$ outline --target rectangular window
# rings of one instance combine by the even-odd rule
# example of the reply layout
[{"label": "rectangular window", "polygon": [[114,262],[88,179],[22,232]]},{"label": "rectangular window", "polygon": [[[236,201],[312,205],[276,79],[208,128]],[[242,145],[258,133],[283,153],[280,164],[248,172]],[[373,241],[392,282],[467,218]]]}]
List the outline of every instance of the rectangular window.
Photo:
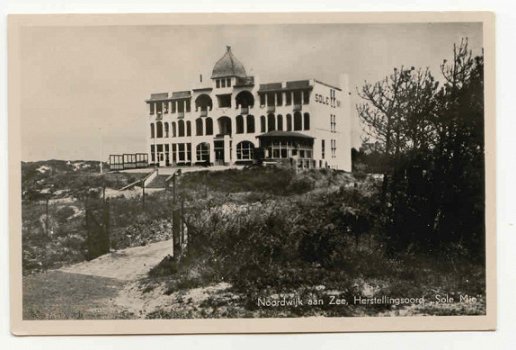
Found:
[{"label": "rectangular window", "polygon": [[300,105],[302,101],[301,100],[301,92],[299,91],[294,91],[294,104],[296,105]]},{"label": "rectangular window", "polygon": [[155,146],[153,145],[151,145],[151,161],[154,162],[155,162]]},{"label": "rectangular window", "polygon": [[192,152],[191,143],[187,143],[187,161],[191,161],[192,160],[191,153]]},{"label": "rectangular window", "polygon": [[223,79],[221,81],[221,88],[225,88],[226,86],[226,81],[227,80]]},{"label": "rectangular window", "polygon": [[176,113],[176,101],[172,101],[171,104],[171,113]]},{"label": "rectangular window", "polygon": [[154,115],[155,112],[154,111],[155,107],[154,109],[154,103],[149,103],[150,109],[150,115]]},{"label": "rectangular window", "polygon": [[267,106],[275,106],[275,94],[273,93],[268,93],[267,96]]},{"label": "rectangular window", "polygon": [[336,140],[331,140],[331,154],[332,158],[336,158]]},{"label": "rectangular window", "polygon": [[265,96],[263,93],[259,95],[260,99],[260,106],[264,106],[265,104]]},{"label": "rectangular window", "polygon": [[175,164],[177,161],[176,153],[177,149],[177,148],[175,143],[173,143],[172,146],[172,160]]},{"label": "rectangular window", "polygon": [[325,140],[321,140],[321,158],[324,159],[325,157]]},{"label": "rectangular window", "polygon": [[188,98],[188,100],[186,100],[186,111],[188,114],[191,110],[191,102]]},{"label": "rectangular window", "polygon": [[220,88],[220,81],[218,78],[216,81],[216,88]]},{"label": "rectangular window", "polygon": [[303,92],[303,104],[308,104],[309,102],[310,91],[308,90],[304,91]]},{"label": "rectangular window", "polygon": [[278,92],[276,95],[276,101],[277,106],[282,106],[283,104],[283,98],[282,94],[283,94],[282,92]]},{"label": "rectangular window", "polygon": [[219,101],[219,107],[222,108],[227,108],[231,107],[231,94],[224,94],[226,95],[221,95],[217,96]]},{"label": "rectangular window", "polygon": [[227,87],[231,87],[231,78],[227,78],[227,79],[226,83]]},{"label": "rectangular window", "polygon": [[167,101],[168,102],[163,102],[163,110],[165,114],[168,114],[169,110],[169,102]]},{"label": "rectangular window", "polygon": [[180,143],[179,145],[178,143],[178,157],[180,162],[186,161],[185,160],[185,145],[184,143]]},{"label": "rectangular window", "polygon": [[157,103],[156,106],[156,112],[157,114],[161,114],[162,112],[162,105],[163,107],[162,103]]},{"label": "rectangular window", "polygon": [[292,93],[289,91],[287,91],[286,94],[286,105],[291,105],[292,103]]},{"label": "rectangular window", "polygon": [[300,150],[299,154],[300,152],[300,158],[304,158],[305,156],[305,151],[304,150]]}]

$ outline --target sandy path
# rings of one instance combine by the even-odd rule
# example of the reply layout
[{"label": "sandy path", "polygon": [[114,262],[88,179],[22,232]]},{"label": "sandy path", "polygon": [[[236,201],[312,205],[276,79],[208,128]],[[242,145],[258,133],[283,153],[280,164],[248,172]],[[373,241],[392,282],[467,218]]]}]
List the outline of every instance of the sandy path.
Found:
[{"label": "sandy path", "polygon": [[61,268],[59,271],[77,274],[111,278],[124,281],[130,281],[135,280],[146,275],[149,270],[156,265],[167,255],[172,253],[172,240],[169,240],[150,244],[145,246],[129,248],[104,255],[90,261],[87,261]]}]

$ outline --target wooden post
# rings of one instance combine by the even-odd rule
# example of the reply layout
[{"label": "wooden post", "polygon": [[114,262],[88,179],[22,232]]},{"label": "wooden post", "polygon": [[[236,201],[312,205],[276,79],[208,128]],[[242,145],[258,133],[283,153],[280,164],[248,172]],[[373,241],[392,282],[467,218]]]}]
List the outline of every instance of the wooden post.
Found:
[{"label": "wooden post", "polygon": [[142,209],[145,210],[145,180],[142,180]]}]

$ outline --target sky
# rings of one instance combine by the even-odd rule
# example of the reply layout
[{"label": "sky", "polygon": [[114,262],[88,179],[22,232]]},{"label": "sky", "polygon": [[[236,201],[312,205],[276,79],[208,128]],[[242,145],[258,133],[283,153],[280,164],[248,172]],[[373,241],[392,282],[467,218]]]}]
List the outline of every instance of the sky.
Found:
[{"label": "sky", "polygon": [[24,27],[20,33],[21,60],[21,113],[22,161],[54,159],[75,160],[107,160],[110,154],[146,152],[148,106],[144,101],[153,93],[192,89],[201,74],[207,80],[216,61],[225,53],[226,45],[231,46],[234,54],[244,65],[249,75],[259,76],[262,83],[313,78],[331,84],[338,85],[338,74],[348,73],[352,95],[350,112],[353,119],[353,144],[360,145],[361,131],[355,106],[360,100],[356,92],[366,81],[376,82],[392,72],[394,67],[428,67],[436,78],[440,79],[440,65],[444,59],[451,60],[453,45],[466,36],[474,54],[480,54],[482,46],[482,27],[480,23],[451,23],[417,24],[315,24],[261,25],[149,26]]}]

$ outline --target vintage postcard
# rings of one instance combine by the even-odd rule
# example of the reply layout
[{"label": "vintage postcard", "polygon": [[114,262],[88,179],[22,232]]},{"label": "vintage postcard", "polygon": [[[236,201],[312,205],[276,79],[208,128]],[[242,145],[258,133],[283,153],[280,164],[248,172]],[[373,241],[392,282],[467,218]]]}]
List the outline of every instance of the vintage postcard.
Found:
[{"label": "vintage postcard", "polygon": [[9,99],[11,330],[16,335],[63,334],[146,334],[465,330],[493,330],[496,326],[494,15],[483,12],[436,13],[156,14],[112,15],[14,15],[9,17]]}]

